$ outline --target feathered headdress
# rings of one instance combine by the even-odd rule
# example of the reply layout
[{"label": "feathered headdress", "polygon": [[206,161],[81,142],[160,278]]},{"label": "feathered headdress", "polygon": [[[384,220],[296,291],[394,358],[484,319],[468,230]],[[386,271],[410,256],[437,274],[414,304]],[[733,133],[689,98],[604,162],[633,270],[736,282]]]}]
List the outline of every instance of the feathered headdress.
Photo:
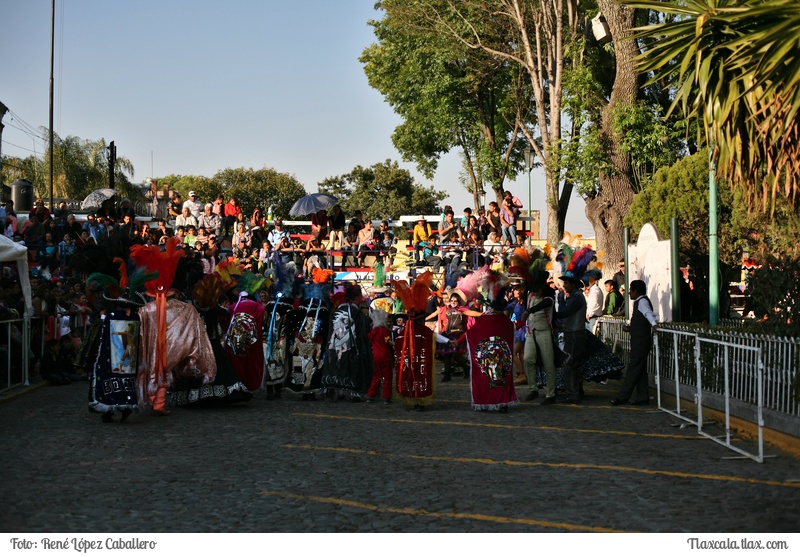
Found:
[{"label": "feathered headdress", "polygon": [[430,295],[430,286],[433,281],[433,274],[430,270],[418,276],[410,287],[405,281],[392,280],[391,283],[403,305],[409,313],[422,313],[426,311],[427,307],[427,301]]},{"label": "feathered headdress", "polygon": [[265,283],[266,279],[264,276],[258,275],[248,270],[243,273],[238,279],[236,285],[236,290],[242,295],[253,295],[259,291]]},{"label": "feathered headdress", "polygon": [[216,267],[215,271],[221,278],[224,284],[224,289],[227,290],[235,286],[241,273],[241,270],[238,263],[238,260],[232,257],[228,257],[225,261],[220,262]]},{"label": "feathered headdress", "polygon": [[87,277],[86,283],[89,285],[93,284],[97,284],[103,288],[103,297],[108,300],[127,305],[144,306],[144,301],[139,294],[138,291],[146,281],[157,279],[157,273],[151,273],[142,268],[136,268],[129,278],[126,262],[122,259],[117,257],[112,260],[118,265],[120,280],[118,281],[113,277],[103,273],[93,273]]},{"label": "feathered headdress", "polygon": [[581,282],[590,264],[595,257],[595,253],[591,246],[586,246],[574,252],[571,259],[568,263],[564,272],[560,278],[563,280],[571,280],[577,282]]},{"label": "feathered headdress", "polygon": [[183,250],[177,248],[180,239],[173,237],[167,239],[165,251],[161,252],[158,246],[135,245],[131,247],[130,258],[137,265],[146,269],[152,273],[157,273],[156,278],[148,280],[145,284],[149,295],[154,296],[160,292],[168,292],[172,285],[179,259],[184,255]]},{"label": "feathered headdress", "polygon": [[468,301],[475,300],[479,294],[479,289],[485,276],[489,271],[488,265],[480,269],[462,277],[458,280],[456,286],[460,291],[464,293]]},{"label": "feathered headdress", "polygon": [[314,283],[326,283],[330,282],[331,277],[335,275],[335,271],[328,269],[323,269],[318,267],[314,267],[312,271],[312,279]]},{"label": "feathered headdress", "polygon": [[507,290],[508,280],[506,275],[491,270],[485,274],[482,282],[481,287],[486,302],[496,310],[502,302],[504,309],[505,305],[505,294]]},{"label": "feathered headdress", "polygon": [[215,272],[204,276],[195,286],[192,292],[192,298],[197,308],[207,309],[215,306],[221,295],[226,289],[225,282],[220,275]]}]

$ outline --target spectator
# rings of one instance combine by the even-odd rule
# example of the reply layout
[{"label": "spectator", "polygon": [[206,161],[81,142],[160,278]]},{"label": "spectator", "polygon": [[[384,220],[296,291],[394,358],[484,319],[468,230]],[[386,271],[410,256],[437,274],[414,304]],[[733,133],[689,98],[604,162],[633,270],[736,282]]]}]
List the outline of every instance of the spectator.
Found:
[{"label": "spectator", "polygon": [[291,259],[291,251],[292,249],[290,233],[286,229],[285,231],[282,219],[276,218],[274,221],[274,226],[267,237],[273,249],[277,251],[281,252],[281,258],[284,263],[288,263]]},{"label": "spectator", "polygon": [[125,215],[130,215],[132,221],[135,220],[136,215],[129,198],[126,197],[121,200],[120,206],[117,212],[120,219],[124,220]]},{"label": "spectator", "polygon": [[604,284],[606,293],[603,310],[603,315],[618,316],[624,316],[624,300],[618,288],[617,283],[613,280],[606,280]]},{"label": "spectator", "polygon": [[167,228],[165,219],[161,218],[157,220],[157,228],[151,232],[156,244],[161,243],[162,238],[167,238],[172,235],[172,231],[168,228]]},{"label": "spectator", "polygon": [[176,192],[173,196],[172,200],[168,207],[168,212],[170,220],[174,220],[182,214],[183,205],[181,199],[181,195]]},{"label": "spectator", "polygon": [[364,221],[364,227],[358,232],[359,248],[358,246],[359,254],[359,265],[363,267],[365,263],[366,256],[375,250],[375,243],[374,230],[372,226],[372,222],[369,220]]},{"label": "spectator", "polygon": [[119,232],[123,237],[132,239],[141,238],[141,229],[139,225],[133,220],[133,215],[129,213],[124,215],[122,223],[120,227]]},{"label": "spectator", "polygon": [[220,217],[220,219],[224,221],[225,213],[225,207],[224,198],[220,193],[216,198],[212,205],[212,213]]},{"label": "spectator", "polygon": [[612,278],[617,285],[618,289],[622,295],[624,295],[626,282],[625,279],[625,260],[621,259],[618,264],[618,269]]},{"label": "spectator", "polygon": [[224,207],[224,234],[227,236],[230,232],[235,231],[234,223],[236,222],[238,215],[242,213],[242,209],[234,196],[231,196],[228,202]]},{"label": "spectator", "polygon": [[414,250],[414,257],[415,261],[419,262],[419,252],[424,249],[430,239],[432,232],[430,225],[424,216],[420,215],[412,233],[412,246]]},{"label": "spectator", "polygon": [[203,214],[198,218],[198,226],[206,229],[209,234],[214,234],[218,236],[222,236],[222,217],[221,217],[213,212],[214,207],[212,203],[206,203]]},{"label": "spectator", "polygon": [[258,227],[260,228],[265,225],[265,219],[261,207],[255,207],[252,214],[250,218],[250,229]]},{"label": "spectator", "polygon": [[339,204],[333,206],[329,219],[330,233],[330,249],[342,249],[344,242],[345,216]]},{"label": "spectator", "polygon": [[312,236],[317,238],[321,242],[328,234],[328,218],[325,210],[320,210],[312,216],[311,223]]},{"label": "spectator", "polygon": [[508,198],[504,198],[501,206],[500,213],[502,235],[503,241],[509,240],[512,245],[517,245],[516,224],[516,217],[511,202]]},{"label": "spectator", "polygon": [[43,200],[40,198],[35,201],[34,207],[29,213],[29,219],[35,215],[38,219],[39,223],[44,224],[51,218],[51,214],[49,210],[45,205]]},{"label": "spectator", "polygon": [[358,255],[358,249],[359,245],[358,232],[355,225],[352,222],[348,224],[347,231],[344,237],[344,245],[342,249],[343,253],[342,262],[342,267],[346,266],[348,260],[352,259],[353,265],[357,265]]},{"label": "spectator", "polygon": [[197,220],[203,212],[204,206],[197,198],[196,192],[190,191],[188,195],[188,199],[183,204],[183,208],[188,207],[193,217]]},{"label": "spectator", "polygon": [[191,213],[190,207],[184,205],[182,209],[182,213],[176,217],[176,227],[182,227],[187,228],[190,226],[197,227],[197,221]]}]

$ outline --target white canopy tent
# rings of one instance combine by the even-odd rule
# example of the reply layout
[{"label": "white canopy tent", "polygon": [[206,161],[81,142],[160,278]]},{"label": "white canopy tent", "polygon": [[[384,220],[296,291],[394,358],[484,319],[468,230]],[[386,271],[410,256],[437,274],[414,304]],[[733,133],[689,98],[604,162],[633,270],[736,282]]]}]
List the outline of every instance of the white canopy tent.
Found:
[{"label": "white canopy tent", "polygon": [[0,262],[16,262],[21,289],[23,294],[24,304],[24,311],[22,331],[23,342],[22,349],[22,360],[23,382],[27,385],[29,371],[27,353],[28,355],[30,344],[30,332],[31,317],[33,316],[32,295],[29,277],[28,256],[28,249],[24,246],[19,245],[0,233]]}]

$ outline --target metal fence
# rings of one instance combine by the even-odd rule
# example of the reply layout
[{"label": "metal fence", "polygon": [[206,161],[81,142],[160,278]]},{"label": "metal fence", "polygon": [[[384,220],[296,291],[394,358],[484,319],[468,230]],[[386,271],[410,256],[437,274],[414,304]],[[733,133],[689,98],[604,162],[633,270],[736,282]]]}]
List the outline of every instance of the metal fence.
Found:
[{"label": "metal fence", "polygon": [[0,320],[0,360],[5,371],[0,378],[0,393],[17,386],[29,384],[31,353],[32,326],[42,324],[40,319],[34,323],[23,318]]},{"label": "metal fence", "polygon": [[[651,353],[648,363],[648,372],[661,383],[656,385],[659,398],[664,388],[676,397],[676,410],[666,410],[684,418],[680,403],[681,399],[693,400],[698,406],[698,429],[702,433],[702,406],[726,413],[726,430],[729,437],[729,417],[734,416],[758,425],[760,438],[762,425],[796,436],[800,436],[800,401],[798,395],[798,371],[800,367],[800,339],[691,326],[683,324],[664,324],[657,334],[656,347]],[[627,364],[630,345],[629,336],[621,330],[625,320],[620,318],[600,318],[597,335]]]}]

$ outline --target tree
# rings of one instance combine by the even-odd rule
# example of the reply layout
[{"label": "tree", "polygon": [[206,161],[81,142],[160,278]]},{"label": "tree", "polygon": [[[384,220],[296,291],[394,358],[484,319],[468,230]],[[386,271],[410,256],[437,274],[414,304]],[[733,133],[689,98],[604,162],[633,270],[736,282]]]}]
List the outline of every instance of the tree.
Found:
[{"label": "tree", "polygon": [[[563,234],[567,209],[575,186],[575,177],[582,172],[585,177],[591,168],[596,177],[591,188],[581,189],[587,201],[587,216],[593,225],[599,247],[611,261],[622,257],[622,221],[635,195],[631,152],[622,146],[625,130],[615,126],[615,115],[621,108],[635,103],[639,94],[638,74],[635,60],[638,53],[638,44],[630,39],[636,11],[611,0],[596,0],[597,4],[586,6],[574,0],[418,0],[413,2],[392,2],[403,6],[406,22],[457,42],[467,49],[480,52],[523,70],[533,101],[528,112],[518,112],[517,130],[525,136],[545,170],[546,203],[548,212],[547,237],[550,242],[558,242]],[[585,41],[583,26],[589,16],[597,13],[598,5],[608,21],[614,41],[610,56],[597,55],[597,59],[605,58],[601,85],[588,90],[579,87],[580,80],[568,81],[571,76],[586,75],[587,51],[598,52],[595,43]],[[566,96],[594,96],[587,126],[576,120],[577,111],[570,114]],[[571,151],[581,156],[570,159],[565,155]],[[592,141],[581,141],[589,133]]]},{"label": "tree", "polygon": [[169,184],[171,189],[178,192],[186,199],[189,191],[195,191],[200,201],[211,202],[222,192],[227,197],[234,196],[245,212],[249,214],[258,205],[266,215],[266,208],[271,205],[276,216],[287,217],[294,202],[307,193],[305,189],[293,175],[279,172],[273,168],[265,167],[257,170],[241,168],[220,170],[213,177],[170,175],[156,179],[159,184]]},{"label": "tree", "polygon": [[[654,175],[650,184],[636,196],[625,219],[625,225],[631,227],[635,236],[645,223],[653,222],[663,237],[670,238],[670,218],[678,219],[679,233],[679,250],[681,265],[688,266],[696,284],[702,294],[709,281],[709,239],[708,178],[709,172],[708,149],[703,149],[697,153],[682,159],[671,166],[659,169]],[[718,231],[722,300],[730,282],[738,282],[741,274],[742,255],[748,248],[748,240],[752,232],[752,223],[747,217],[746,205],[740,192],[726,189],[720,191],[718,213]],[[707,294],[698,298],[698,303],[708,299]]]},{"label": "tree", "polygon": [[518,124],[518,111],[528,111],[527,95],[523,91],[526,81],[520,78],[519,68],[483,51],[470,49],[433,29],[416,24],[415,11],[425,3],[387,1],[378,4],[386,12],[382,20],[372,22],[378,42],[365,49],[360,59],[371,86],[380,91],[403,120],[392,135],[393,142],[406,159],[414,161],[425,177],[432,178],[442,154],[457,148],[461,153],[466,177],[476,208],[481,202],[479,192],[486,181],[492,186],[498,200],[502,198],[503,184],[506,178],[514,178],[519,168],[520,154]]},{"label": "tree", "polygon": [[366,219],[380,219],[397,218],[403,215],[431,214],[441,212],[438,203],[446,196],[445,192],[423,187],[415,183],[413,178],[408,171],[399,167],[398,163],[387,159],[384,163],[377,163],[367,168],[356,166],[349,174],[327,178],[319,184],[319,191],[330,194],[338,198],[344,214],[350,217],[357,210],[361,210]]},{"label": "tree", "polygon": [[[68,136],[62,139],[54,133],[54,175],[53,192],[55,197],[80,200],[94,190],[108,187],[109,179],[109,156],[105,140],[85,140],[75,136]],[[49,157],[43,158],[30,156],[23,159],[6,159],[3,170],[7,177],[13,179],[24,178],[33,184],[36,195],[43,198],[49,197]],[[122,195],[135,199],[142,198],[142,195],[127,177],[135,172],[132,163],[125,156],[117,156],[115,166],[115,187]]]},{"label": "tree", "polygon": [[687,122],[697,120],[704,144],[712,146],[717,175],[731,186],[742,190],[751,207],[774,216],[778,196],[783,196],[796,208],[800,170],[800,3],[783,0],[683,0],[679,3],[623,0],[627,5],[647,8],[665,14],[666,19],[660,23],[638,29],[635,36],[651,43],[640,59],[640,70],[653,72],[652,82],[659,82],[676,92],[672,110],[678,109]]}]

